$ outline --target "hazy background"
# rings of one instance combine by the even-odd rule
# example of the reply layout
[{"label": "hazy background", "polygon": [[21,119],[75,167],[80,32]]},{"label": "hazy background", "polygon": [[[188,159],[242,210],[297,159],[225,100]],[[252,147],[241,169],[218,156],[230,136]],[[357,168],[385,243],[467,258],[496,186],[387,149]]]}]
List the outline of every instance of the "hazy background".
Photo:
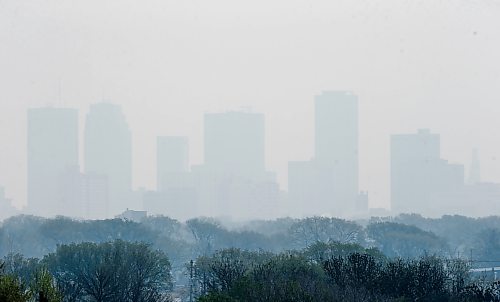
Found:
[{"label": "hazy background", "polygon": [[156,135],[187,135],[190,139],[191,164],[203,162],[203,113],[249,107],[266,115],[267,169],[277,171],[282,188],[286,188],[288,160],[306,160],[313,156],[313,96],[324,90],[351,90],[360,96],[360,190],[369,190],[371,207],[389,206],[389,134],[411,132],[424,127],[441,134],[443,158],[469,165],[472,147],[480,148],[483,180],[500,182],[500,1],[429,0],[425,1],[383,0],[302,1],[288,0],[176,0],[90,0],[80,1],[58,0],[0,0],[0,182],[18,206],[26,203],[26,108],[49,105],[80,108],[81,132],[89,104],[105,99],[122,105],[133,134],[134,187],[155,188]]}]

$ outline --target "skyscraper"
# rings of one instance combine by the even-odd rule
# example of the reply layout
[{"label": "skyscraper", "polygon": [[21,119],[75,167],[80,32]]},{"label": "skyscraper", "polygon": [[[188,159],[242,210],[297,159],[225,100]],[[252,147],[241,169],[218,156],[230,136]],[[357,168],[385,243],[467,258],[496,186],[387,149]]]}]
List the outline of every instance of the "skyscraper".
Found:
[{"label": "skyscraper", "polygon": [[46,107],[48,108],[28,109],[28,133],[27,138],[28,154],[28,207],[30,211],[38,215],[49,216],[60,214],[59,210],[64,207],[61,192],[61,184],[60,180],[67,171],[78,167],[78,113],[76,109]]},{"label": "skyscraper", "polygon": [[203,166],[194,169],[198,192],[205,211],[215,216],[222,215],[230,215],[237,218],[266,217],[270,214],[273,203],[277,202],[279,194],[279,188],[276,182],[274,174],[266,171],[265,164],[265,128],[264,115],[259,113],[240,112],[219,113],[205,114],[204,123],[204,147],[205,161]]},{"label": "skyscraper", "polygon": [[462,189],[464,182],[464,170],[463,165],[451,164],[440,158],[440,135],[431,133],[428,129],[421,129],[415,134],[392,135],[391,140],[391,202],[392,210],[396,213],[407,212],[428,215],[433,215],[448,205],[440,204],[449,202],[449,198],[444,198],[451,193],[455,193]]},{"label": "skyscraper", "polygon": [[333,198],[334,194],[333,175],[333,169],[327,165],[320,165],[314,161],[292,161],[288,163],[288,185],[289,207],[287,215],[295,217],[304,217],[318,215],[340,215],[342,211],[335,207]]},{"label": "skyscraper", "polygon": [[235,174],[253,178],[261,176],[265,171],[265,130],[264,115],[259,113],[241,112],[228,112],[224,113],[217,113],[205,114],[204,125],[204,146],[205,164],[209,169],[226,174]]},{"label": "skyscraper", "polygon": [[474,149],[472,153],[472,158],[471,163],[469,168],[469,172],[468,183],[472,185],[477,184],[481,182],[481,168],[480,164],[479,153],[477,149]]},{"label": "skyscraper", "polygon": [[338,91],[327,91],[315,97],[315,155],[314,160],[316,164],[324,169],[328,167],[332,169],[332,177],[330,186],[333,186],[332,206],[335,214],[348,214],[353,212],[359,191],[358,178],[358,97],[350,92]]},{"label": "skyscraper", "polygon": [[189,170],[188,164],[189,162],[189,150],[187,137],[171,136],[157,137],[157,191],[163,191],[170,187],[177,187],[182,186],[182,182],[184,181]]},{"label": "skyscraper", "polygon": [[129,206],[131,196],[132,174],[132,152],[131,133],[128,125],[120,106],[104,102],[91,105],[90,110],[86,118],[85,131],[85,144],[84,148],[85,152],[84,161],[86,174],[99,174],[107,177],[108,183],[109,205],[109,215],[115,215],[121,213]]}]

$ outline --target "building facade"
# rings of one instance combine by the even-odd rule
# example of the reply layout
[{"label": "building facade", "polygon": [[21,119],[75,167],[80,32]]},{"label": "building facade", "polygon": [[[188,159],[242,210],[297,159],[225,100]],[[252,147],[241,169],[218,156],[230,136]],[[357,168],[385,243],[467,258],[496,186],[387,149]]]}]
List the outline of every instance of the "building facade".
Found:
[{"label": "building facade", "polygon": [[84,140],[84,170],[85,174],[95,174],[107,177],[108,183],[109,206],[108,210],[109,214],[113,216],[123,212],[128,207],[133,208],[132,187],[132,144],[131,133],[128,124],[120,106],[104,102],[91,105],[90,110],[86,118]]},{"label": "building facade", "polygon": [[78,112],[76,109],[47,107],[45,108],[28,109],[27,159],[28,161],[28,211],[34,214],[42,216],[52,216],[60,214],[60,209],[65,207],[60,187],[61,183],[60,181],[64,174],[74,169],[78,169],[79,160],[78,151]]}]

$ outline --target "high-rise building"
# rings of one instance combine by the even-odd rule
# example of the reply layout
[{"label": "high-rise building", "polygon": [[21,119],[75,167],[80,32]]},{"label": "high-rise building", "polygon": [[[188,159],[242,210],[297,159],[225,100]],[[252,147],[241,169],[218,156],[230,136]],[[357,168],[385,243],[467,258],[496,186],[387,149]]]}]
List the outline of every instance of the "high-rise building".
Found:
[{"label": "high-rise building", "polygon": [[66,171],[60,181],[62,201],[64,205],[61,209],[60,214],[70,217],[89,219],[99,219],[110,218],[108,211],[108,184],[107,177],[103,175],[82,173],[77,169]]},{"label": "high-rise building", "polygon": [[315,97],[315,155],[314,160],[316,164],[324,169],[328,167],[332,169],[332,175],[330,186],[333,186],[333,194],[331,204],[334,213],[341,215],[349,214],[354,211],[359,192],[358,175],[358,97],[350,92],[340,91],[327,91]]},{"label": "high-rise building", "polygon": [[127,207],[131,207],[132,171],[132,152],[131,133],[128,125],[120,106],[104,102],[91,105],[90,110],[86,118],[85,131],[84,161],[85,167],[85,174],[96,174],[106,176],[108,181],[109,207],[109,215],[116,215],[124,211]]},{"label": "high-rise building", "polygon": [[171,136],[157,137],[157,191],[164,191],[169,188],[178,187],[185,187],[189,170],[189,150],[187,137]]},{"label": "high-rise building", "polygon": [[204,122],[204,150],[205,160],[204,165],[193,168],[193,174],[201,206],[205,212],[213,216],[226,215],[242,219],[260,217],[267,217],[272,214],[270,210],[279,198],[279,187],[276,182],[274,173],[266,172],[265,161],[265,123],[263,114],[247,112],[205,113]]},{"label": "high-rise building", "polygon": [[152,214],[160,214],[179,219],[188,219],[194,217],[198,214],[197,209],[197,192],[195,187],[193,175],[189,170],[189,149],[187,137],[173,136],[157,137],[157,192],[148,191],[143,194],[143,208]]},{"label": "high-rise building", "polygon": [[439,202],[447,202],[442,196],[449,195],[449,193],[455,193],[462,189],[464,184],[464,169],[463,165],[451,164],[440,158],[440,137],[436,134],[432,134],[428,129],[420,130],[415,134],[392,135],[391,140],[391,204],[393,212],[398,213],[404,212],[417,213],[425,215],[433,215],[441,208],[446,207]]},{"label": "high-rise building", "polygon": [[27,154],[28,164],[28,207],[29,211],[35,214],[45,216],[52,216],[60,213],[60,209],[64,207],[61,195],[61,185],[60,180],[65,172],[78,166],[78,113],[76,109],[46,107],[48,108],[44,108],[28,109],[28,116]]},{"label": "high-rise building", "polygon": [[318,215],[338,215],[340,211],[334,208],[333,199],[334,194],[333,175],[333,169],[327,165],[320,165],[315,161],[292,161],[288,163],[288,181],[289,211],[285,214],[294,217],[304,217]]},{"label": "high-rise building", "polygon": [[259,177],[265,172],[265,128],[264,115],[259,113],[241,112],[227,112],[225,113],[217,113],[205,114],[204,123],[204,146],[205,164],[209,169],[226,174],[234,174],[247,176],[252,178]]},{"label": "high-rise building", "polygon": [[474,149],[472,153],[472,158],[469,170],[468,184],[472,185],[477,184],[481,182],[481,168],[480,164],[479,153],[477,149]]},{"label": "high-rise building", "polygon": [[90,174],[82,174],[81,183],[82,181],[83,202],[84,208],[85,218],[90,219],[104,219],[110,217],[109,210],[108,181],[108,177],[104,175],[100,174],[88,173]]}]

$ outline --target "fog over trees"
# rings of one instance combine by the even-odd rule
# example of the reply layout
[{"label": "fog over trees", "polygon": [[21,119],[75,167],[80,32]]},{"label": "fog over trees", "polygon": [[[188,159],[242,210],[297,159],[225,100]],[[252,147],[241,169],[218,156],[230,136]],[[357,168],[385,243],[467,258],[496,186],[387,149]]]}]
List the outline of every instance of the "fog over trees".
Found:
[{"label": "fog over trees", "polygon": [[107,220],[75,220],[63,217],[49,219],[32,216],[16,216],[3,221],[0,230],[0,255],[2,260],[0,297],[9,297],[7,301],[30,301],[42,295],[51,301],[167,301],[173,299],[180,301],[415,301],[499,301],[500,293],[493,272],[488,268],[500,264],[499,246],[500,217],[470,218],[462,216],[446,216],[432,220],[418,215],[401,215],[396,217],[374,217],[369,220],[353,221],[318,216],[301,219],[288,218],[234,223],[201,217],[182,222],[163,216],[146,217],[138,223],[121,219]]},{"label": "fog over trees", "polygon": [[97,0],[0,0],[0,302],[435,302],[500,302],[500,59],[500,0]]}]

